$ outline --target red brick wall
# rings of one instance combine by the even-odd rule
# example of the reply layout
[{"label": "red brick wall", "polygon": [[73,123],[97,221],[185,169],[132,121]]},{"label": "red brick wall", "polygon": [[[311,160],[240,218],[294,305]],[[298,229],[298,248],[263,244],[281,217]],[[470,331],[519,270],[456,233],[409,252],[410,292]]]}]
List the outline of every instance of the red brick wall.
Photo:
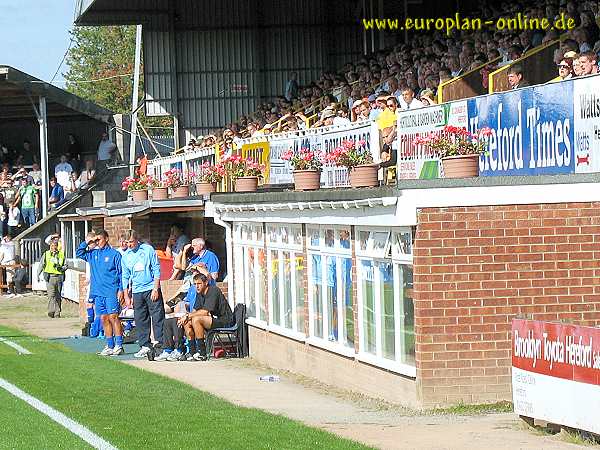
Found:
[{"label": "red brick wall", "polygon": [[414,289],[417,377],[420,394],[425,405],[446,404],[459,402],[480,403],[511,399],[511,363],[510,334],[511,320],[518,314],[541,320],[565,320],[584,325],[600,325],[600,202],[576,203],[440,208],[427,208],[420,211],[414,248]]},{"label": "red brick wall", "polygon": [[104,227],[109,235],[110,242],[112,246],[118,246],[118,238],[121,233],[132,228],[131,225],[131,220],[125,216],[115,216],[111,217],[104,217]]}]

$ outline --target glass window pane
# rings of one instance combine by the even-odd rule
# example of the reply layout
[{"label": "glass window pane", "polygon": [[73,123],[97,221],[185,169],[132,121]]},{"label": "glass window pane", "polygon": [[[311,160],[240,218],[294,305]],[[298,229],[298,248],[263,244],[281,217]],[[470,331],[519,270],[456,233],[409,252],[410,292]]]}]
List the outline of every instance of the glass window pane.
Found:
[{"label": "glass window pane", "polygon": [[360,260],[360,275],[362,291],[363,325],[363,351],[376,355],[376,350],[375,315],[375,294],[373,262],[369,260]]},{"label": "glass window pane", "polygon": [[245,242],[247,241],[249,237],[248,234],[248,226],[246,223],[242,223],[241,226],[241,240]]},{"label": "glass window pane", "polygon": [[412,254],[412,239],[411,232],[407,231],[408,232],[402,232],[394,233],[393,246],[393,257],[397,257]]},{"label": "glass window pane", "polygon": [[332,229],[326,229],[325,232],[325,246],[328,247],[334,247],[335,241],[335,231]]},{"label": "glass window pane", "polygon": [[292,228],[292,243],[295,245],[301,246],[302,244],[302,228],[300,227],[296,227]]},{"label": "glass window pane", "polygon": [[247,301],[244,291],[245,287],[244,276],[244,258],[243,247],[239,246],[234,246],[234,281],[235,299],[236,303],[246,303]]},{"label": "glass window pane", "polygon": [[340,258],[341,282],[341,292],[343,304],[344,321],[343,325],[346,338],[343,344],[354,349],[354,322],[353,313],[352,290],[352,258]]},{"label": "glass window pane", "polygon": [[351,247],[350,234],[350,230],[349,228],[347,229],[343,229],[339,231],[339,244],[340,248],[349,250]]},{"label": "glass window pane", "polygon": [[313,247],[319,247],[320,245],[320,230],[317,228],[308,228],[307,231],[310,241],[310,246]]},{"label": "glass window pane", "polygon": [[260,314],[259,319],[266,322],[268,320],[267,311],[267,304],[268,300],[265,291],[266,270],[267,264],[266,266],[265,252],[263,248],[258,248],[256,249],[258,257],[257,262],[259,265],[259,277],[257,281],[258,285],[258,295],[257,302],[260,308]]},{"label": "glass window pane", "polygon": [[294,260],[295,259],[296,295],[296,312],[297,318],[296,327],[296,331],[304,333],[304,319],[305,315],[304,313],[305,303],[304,280],[304,255],[296,253]]},{"label": "glass window pane", "polygon": [[336,257],[332,256],[325,256],[325,262],[327,269],[327,298],[328,330],[328,341],[337,341],[338,337],[338,324],[337,291],[337,280]]},{"label": "glass window pane", "polygon": [[386,247],[387,241],[388,243],[389,232],[371,232],[371,236],[373,240],[373,248],[374,252],[378,255],[383,255]]},{"label": "glass window pane", "polygon": [[360,231],[359,234],[359,249],[364,252],[366,252],[368,245],[370,233],[367,231]]},{"label": "glass window pane", "polygon": [[256,240],[259,242],[263,242],[264,237],[263,234],[263,226],[262,224],[258,224],[256,227]]},{"label": "glass window pane", "polygon": [[312,289],[312,296],[313,302],[312,306],[314,333],[317,337],[323,337],[323,319],[322,300],[323,302],[322,293],[322,270],[321,255],[315,254],[311,254],[311,264],[310,285],[310,289]]},{"label": "glass window pane", "polygon": [[268,237],[268,242],[271,243],[277,243],[278,239],[279,232],[277,227],[272,225],[269,225],[267,229]]},{"label": "glass window pane", "polygon": [[400,324],[401,334],[400,338],[401,344],[401,362],[411,365],[415,365],[415,349],[414,318],[413,287],[413,267],[408,265],[400,265],[399,269],[400,277],[401,294],[400,299],[400,306],[403,310],[399,313],[401,319]]},{"label": "glass window pane", "polygon": [[378,267],[381,286],[381,308],[382,340],[382,352],[384,357],[388,359],[395,360],[395,327],[394,304],[394,297],[393,268],[391,263],[382,263],[377,263]]},{"label": "glass window pane", "polygon": [[281,309],[280,305],[279,278],[280,274],[279,265],[279,258],[278,251],[271,250],[270,254],[271,260],[271,285],[273,316],[273,323],[279,326],[281,322],[280,317]]},{"label": "glass window pane", "polygon": [[286,226],[281,226],[280,229],[280,234],[281,242],[285,244],[286,244],[290,243],[289,228]]},{"label": "glass window pane", "polygon": [[246,289],[248,301],[247,304],[248,311],[248,315],[252,317],[256,317],[255,283],[256,283],[254,271],[255,263],[255,253],[253,248],[248,247],[244,249],[245,257],[244,259],[245,263],[245,268],[244,273],[248,276],[246,277],[247,283],[247,289]]},{"label": "glass window pane", "polygon": [[291,268],[292,266],[289,251],[281,252],[283,259],[284,266],[283,269],[284,270],[283,275],[284,276],[283,283],[283,294],[284,300],[283,304],[284,310],[284,327],[289,329],[293,329],[292,302],[292,287]]}]

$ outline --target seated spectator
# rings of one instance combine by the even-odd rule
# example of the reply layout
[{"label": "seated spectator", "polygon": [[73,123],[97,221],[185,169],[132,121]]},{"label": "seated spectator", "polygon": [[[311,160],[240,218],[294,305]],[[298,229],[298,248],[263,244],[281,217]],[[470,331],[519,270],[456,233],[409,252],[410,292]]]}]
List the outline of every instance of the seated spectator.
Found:
[{"label": "seated spectator", "polygon": [[184,328],[178,325],[178,320],[186,316],[186,304],[184,300],[176,298],[171,301],[164,300],[165,317],[163,323],[163,337],[164,341],[162,353],[155,358],[155,361],[177,361],[184,360],[185,348],[183,340],[183,336]]},{"label": "seated spectator", "polygon": [[81,172],[78,180],[79,182],[79,187],[82,189],[87,189],[89,185],[93,182],[96,174],[94,167],[94,162],[91,160],[86,160],[85,166],[85,170]]},{"label": "seated spectator", "polygon": [[425,106],[429,106],[437,104],[434,93],[429,89],[424,89],[420,94],[420,100],[424,107]]},{"label": "seated spectator", "polygon": [[165,247],[165,252],[166,256],[170,258],[174,258],[179,255],[186,245],[190,243],[190,239],[184,234],[184,230],[181,224],[172,224],[170,231],[170,235]]},{"label": "seated spectator", "polygon": [[558,76],[550,81],[554,82],[562,81],[573,77],[573,60],[570,58],[563,58],[557,66],[558,68]]},{"label": "seated spectator", "polygon": [[580,54],[578,58],[578,63],[581,69],[580,75],[583,76],[595,74],[599,72],[597,61],[597,57],[595,53],[591,51],[589,51]]},{"label": "seated spectator", "polygon": [[58,204],[64,200],[64,190],[62,186],[58,183],[56,177],[51,177],[49,182],[51,190],[50,195],[48,202],[49,206],[55,208]]},{"label": "seated spectator", "polygon": [[211,278],[211,284],[214,284],[217,279],[220,266],[218,258],[211,250],[207,249],[204,239],[200,238],[194,238],[190,244],[185,245],[183,249],[175,259],[174,264],[174,272],[171,279],[180,279],[182,275],[184,280],[192,278],[192,270],[193,266],[198,265],[205,267],[208,271]]},{"label": "seated spectator", "polygon": [[70,179],[73,169],[71,165],[67,161],[67,155],[60,155],[60,162],[56,165],[55,170],[55,175],[58,183],[64,188],[68,188],[71,183]]},{"label": "seated spectator", "polygon": [[191,323],[195,338],[197,351],[193,356],[194,360],[199,361],[205,361],[207,358],[205,336],[206,331],[211,329],[229,327],[234,324],[234,320],[233,313],[228,303],[221,290],[216,286],[210,284],[210,278],[204,274],[198,274],[193,277],[194,287],[196,291],[196,300],[193,308],[194,311],[185,315],[178,320],[178,324],[181,326]]},{"label": "seated spectator", "polygon": [[10,174],[8,167],[4,166],[3,167],[0,173],[0,188],[8,188],[12,187],[13,183],[13,180],[11,175]]},{"label": "seated spectator", "polygon": [[516,64],[509,68],[508,75],[508,82],[511,90],[517,89],[529,86],[529,84],[524,77],[523,70],[521,66]]},{"label": "seated spectator", "polygon": [[423,107],[422,103],[414,97],[414,90],[409,87],[403,90],[402,95],[402,99],[400,102],[400,109],[405,110],[415,109]]}]

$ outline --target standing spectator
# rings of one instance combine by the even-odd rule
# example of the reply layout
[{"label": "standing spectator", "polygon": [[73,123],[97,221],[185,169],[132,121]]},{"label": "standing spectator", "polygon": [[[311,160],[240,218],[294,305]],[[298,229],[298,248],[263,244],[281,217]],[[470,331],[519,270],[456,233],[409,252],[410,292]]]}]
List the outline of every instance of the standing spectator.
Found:
[{"label": "standing spectator", "polygon": [[19,208],[13,203],[11,203],[8,210],[8,218],[7,222],[9,235],[16,236],[20,233],[21,228],[20,219],[21,217]]},{"label": "standing spectator", "polygon": [[97,156],[98,162],[98,170],[104,170],[110,160],[114,159],[115,154],[116,150],[116,145],[110,141],[107,133],[103,133],[98,148]]},{"label": "standing spectator", "polygon": [[56,165],[55,170],[55,174],[57,181],[63,188],[67,188],[70,184],[70,177],[73,170],[72,166],[67,162],[67,156],[63,154],[60,157],[60,163]]},{"label": "standing spectator", "polygon": [[127,242],[126,234],[122,232],[119,236],[119,246],[117,249],[121,255],[122,257],[129,248]]},{"label": "standing spectator", "polygon": [[20,203],[20,210],[26,229],[36,223],[36,212],[39,207],[39,197],[37,189],[31,184],[31,180],[28,176],[21,179],[21,186],[12,204],[19,205]]},{"label": "standing spectator", "polygon": [[121,308],[120,303],[123,299],[121,254],[108,244],[108,233],[103,229],[96,229],[94,238],[80,244],[76,252],[77,257],[90,264],[90,299],[94,302],[96,315],[99,315],[102,321],[106,342],[105,348],[99,353],[103,356],[116,356],[124,353],[123,346],[123,329],[118,316]]},{"label": "standing spectator", "polygon": [[25,139],[23,143],[23,150],[21,154],[21,163],[28,166],[38,162],[38,156],[34,152],[30,140]]},{"label": "standing spectator", "polygon": [[27,273],[26,264],[19,255],[15,255],[14,260],[14,266],[15,264],[14,273],[14,281],[15,297],[21,297],[24,292],[25,286],[27,283]]},{"label": "standing spectator", "polygon": [[95,173],[94,164],[92,160],[86,160],[85,166],[85,170],[81,172],[78,181],[81,189],[87,189],[90,184],[95,178]]},{"label": "standing spectator", "polygon": [[185,235],[182,225],[178,224],[172,224],[170,231],[170,236],[167,242],[165,252],[166,256],[170,258],[174,258],[178,256],[185,246],[190,243],[190,239]]},{"label": "standing spectator", "polygon": [[8,208],[5,203],[4,196],[1,192],[0,194],[0,234],[1,236],[5,236],[7,234],[8,230],[7,220],[8,218]]},{"label": "standing spectator", "polygon": [[42,273],[47,284],[48,306],[48,316],[51,318],[60,318],[61,310],[61,287],[64,280],[64,274],[66,270],[64,252],[58,248],[58,239],[52,239],[50,243],[50,249],[44,252],[40,261],[37,274],[38,280]]},{"label": "standing spectator", "polygon": [[58,183],[56,177],[50,177],[50,183],[51,190],[49,200],[48,202],[50,207],[55,207],[59,206],[64,199],[64,190],[62,186]]},{"label": "standing spectator", "polygon": [[68,137],[69,143],[67,151],[68,156],[70,164],[73,168],[73,170],[80,171],[81,167],[80,166],[82,149],[75,135],[69,133]]},{"label": "standing spectator", "polygon": [[150,341],[150,324],[152,323],[154,338],[158,341],[160,346],[163,347],[163,324],[165,313],[160,291],[160,266],[156,252],[152,246],[140,242],[136,230],[128,230],[125,236],[129,249],[122,258],[122,287],[125,294],[125,302],[127,306],[131,306],[131,299],[128,292],[129,285],[131,288],[133,299],[134,317],[137,329],[138,341],[140,349],[134,356],[138,358],[148,357],[153,360],[155,354]]},{"label": "standing spectator", "polygon": [[285,97],[287,101],[291,101],[298,97],[298,92],[299,88],[297,80],[297,73],[293,71],[290,75],[290,79],[287,81],[285,91]]},{"label": "standing spectator", "polygon": [[40,167],[38,163],[33,163],[31,172],[30,170],[28,174],[33,180],[33,184],[36,186],[41,186],[42,182],[42,173],[40,169]]},{"label": "standing spectator", "polygon": [[[13,266],[15,262],[15,257],[16,251],[15,244],[10,233],[2,238],[0,246],[0,264],[3,266]],[[5,279],[8,287],[7,292],[8,297],[14,297],[14,276],[15,274],[14,267],[5,267],[5,272],[6,276]]]}]

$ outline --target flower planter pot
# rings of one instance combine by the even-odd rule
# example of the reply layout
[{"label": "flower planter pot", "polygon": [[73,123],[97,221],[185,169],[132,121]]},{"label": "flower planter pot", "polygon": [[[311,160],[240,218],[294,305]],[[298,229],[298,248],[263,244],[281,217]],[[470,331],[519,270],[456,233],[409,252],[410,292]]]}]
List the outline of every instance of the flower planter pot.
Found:
[{"label": "flower planter pot", "polygon": [[174,189],[173,188],[173,193],[172,197],[175,198],[184,198],[189,197],[189,185],[182,185],[178,187]]},{"label": "flower planter pot", "polygon": [[377,175],[378,175],[378,164],[366,164],[364,165],[360,165],[355,167],[349,171],[349,178],[351,187],[375,187],[379,184]]},{"label": "flower planter pot", "polygon": [[164,200],[168,199],[168,188],[164,187],[154,187],[152,191],[152,200]]},{"label": "flower planter pot", "polygon": [[257,190],[258,186],[258,177],[254,176],[248,177],[240,177],[235,180],[235,192],[253,192]]},{"label": "flower planter pot", "polygon": [[444,171],[444,178],[456,178],[477,177],[479,174],[479,154],[474,154],[472,155],[462,155],[443,158],[442,163]]},{"label": "flower planter pot", "polygon": [[295,189],[297,191],[316,190],[320,188],[320,184],[321,172],[317,170],[293,170]]},{"label": "flower planter pot", "polygon": [[134,202],[139,203],[143,202],[148,200],[148,190],[133,190],[132,193],[132,198]]},{"label": "flower planter pot", "polygon": [[216,192],[217,187],[217,183],[200,182],[195,184],[196,194],[197,195],[202,195],[209,194],[215,192]]}]

